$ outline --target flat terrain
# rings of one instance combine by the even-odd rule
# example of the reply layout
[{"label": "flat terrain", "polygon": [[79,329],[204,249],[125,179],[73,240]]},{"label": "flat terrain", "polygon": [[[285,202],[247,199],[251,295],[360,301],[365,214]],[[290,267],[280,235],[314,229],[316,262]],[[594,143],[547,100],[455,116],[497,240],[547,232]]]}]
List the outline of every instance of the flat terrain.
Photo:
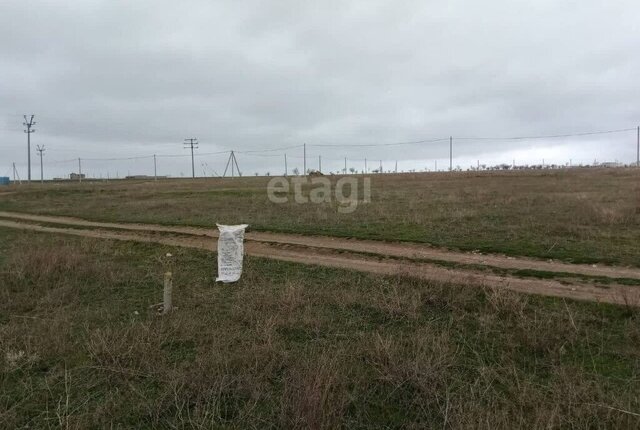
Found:
[{"label": "flat terrain", "polygon": [[[380,242],[351,239],[258,232],[246,234],[245,252],[250,255],[286,261],[383,274],[400,274],[433,281],[461,283],[470,286],[508,289],[519,292],[629,305],[640,306],[640,269],[611,266],[582,265],[530,259],[448,251],[415,244]],[[0,211],[0,226],[30,231],[67,234],[86,237],[156,243],[210,250],[217,250],[217,232],[203,228],[167,226],[135,223],[113,223],[90,221],[75,218],[25,214]]]},{"label": "flat terrain", "polygon": [[[640,316],[638,308],[523,295],[500,289],[470,287],[456,283],[427,281],[401,275],[387,276],[306,265],[247,256],[242,281],[232,285],[213,284],[216,253],[205,250],[0,228],[0,347],[2,351],[0,381],[0,428],[221,428],[508,428],[637,428],[640,424],[640,349]],[[154,305],[162,300],[162,272],[173,270],[176,312],[160,317]]]},{"label": "flat terrain", "polygon": [[249,223],[252,230],[381,240],[419,242],[452,249],[517,255],[579,263],[640,266],[640,169],[570,169],[554,171],[481,172],[371,175],[372,203],[360,205],[354,213],[342,214],[336,211],[336,202],[319,204],[295,204],[292,195],[287,204],[274,204],[268,200],[266,190],[267,178],[203,179],[196,180],[126,181],[67,183],[6,187],[8,192],[0,196],[0,210],[53,215],[65,215],[100,221],[148,223],[213,227],[215,223]]},{"label": "flat terrain", "polygon": [[[0,428],[499,428],[640,428],[640,173],[639,169],[532,172],[372,175],[372,201],[350,214],[339,214],[335,204],[274,204],[267,199],[266,178],[56,183],[10,186],[0,194]],[[249,223],[243,279],[232,285],[215,284],[217,223]],[[158,313],[164,271],[173,271],[175,311],[163,317]]]}]

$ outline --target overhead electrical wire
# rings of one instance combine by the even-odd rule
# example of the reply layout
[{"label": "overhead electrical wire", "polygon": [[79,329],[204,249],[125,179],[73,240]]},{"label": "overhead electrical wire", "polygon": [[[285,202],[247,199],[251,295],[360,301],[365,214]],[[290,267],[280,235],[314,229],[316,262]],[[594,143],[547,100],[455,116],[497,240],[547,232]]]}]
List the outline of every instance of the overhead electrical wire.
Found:
[{"label": "overhead electrical wire", "polygon": [[[264,154],[270,152],[283,151],[291,149],[299,149],[305,146],[318,148],[331,147],[342,147],[346,148],[361,147],[383,147],[407,145],[414,145],[447,141],[451,139],[472,141],[475,140],[500,140],[505,141],[546,139],[576,137],[609,134],[636,131],[638,128],[630,128],[599,131],[548,135],[521,136],[499,137],[487,137],[483,136],[473,137],[448,137],[434,138],[412,141],[406,141],[386,143],[378,143],[350,144],[346,143],[338,144],[322,143],[300,144],[282,147],[253,150],[248,150],[232,151],[237,154],[250,154],[255,156],[268,157],[278,157],[284,154]],[[146,159],[155,157],[160,158],[174,158],[189,157],[191,154],[158,154],[154,155],[147,155],[124,157],[92,158],[80,158],[86,161],[118,161],[142,159]],[[233,150],[223,150],[214,152],[200,152],[196,155],[202,156],[228,154]],[[54,164],[72,162],[76,162],[78,158],[50,161],[49,164]],[[290,158],[304,158],[291,155]],[[328,161],[333,159],[326,158]]]}]

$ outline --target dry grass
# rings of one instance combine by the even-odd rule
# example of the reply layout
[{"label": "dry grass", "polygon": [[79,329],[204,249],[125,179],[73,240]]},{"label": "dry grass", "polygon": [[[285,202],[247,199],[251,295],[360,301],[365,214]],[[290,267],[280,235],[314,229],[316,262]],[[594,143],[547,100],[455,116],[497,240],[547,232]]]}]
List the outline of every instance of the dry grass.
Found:
[{"label": "dry grass", "polygon": [[352,214],[338,213],[335,203],[313,204],[295,204],[292,197],[288,204],[274,204],[268,201],[266,189],[267,178],[176,180],[141,182],[130,181],[70,183],[14,187],[19,192],[0,197],[0,209],[60,215],[73,215],[99,220],[148,222],[213,226],[215,222],[250,224],[254,229],[311,234],[324,234],[374,239],[427,242],[438,246],[558,259],[579,262],[640,265],[640,255],[637,244],[640,240],[640,169],[573,169],[562,171],[372,175],[372,204],[362,205]]},{"label": "dry grass", "polygon": [[[242,282],[227,286],[212,283],[216,256],[203,251],[0,231],[0,245],[5,251],[0,258],[0,427],[125,428],[473,428],[527,428],[576,427],[637,428],[640,423],[640,367],[640,314],[629,308],[524,296],[502,290],[485,290],[413,280],[403,276],[383,277],[248,258]],[[163,318],[148,306],[161,300],[162,255],[169,251],[174,255],[175,312]]]}]

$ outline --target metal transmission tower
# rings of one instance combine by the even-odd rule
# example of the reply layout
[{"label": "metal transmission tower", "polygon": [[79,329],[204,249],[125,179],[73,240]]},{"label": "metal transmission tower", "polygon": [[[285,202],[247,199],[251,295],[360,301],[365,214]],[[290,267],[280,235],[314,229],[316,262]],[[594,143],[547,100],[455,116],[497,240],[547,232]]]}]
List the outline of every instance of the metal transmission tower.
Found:
[{"label": "metal transmission tower", "polygon": [[195,174],[194,153],[194,148],[198,149],[198,142],[197,138],[186,138],[184,142],[185,148],[189,148],[189,146],[191,150],[192,166],[192,177],[195,178]]},{"label": "metal transmission tower", "polygon": [[27,129],[23,132],[27,133],[28,141],[28,182],[32,181],[31,180],[31,163],[30,140],[30,134],[37,130],[30,128],[37,123],[34,120],[34,115],[30,115],[30,119],[27,119],[27,115],[24,115],[25,122],[23,124]]},{"label": "metal transmission tower", "polygon": [[238,172],[238,176],[242,176],[241,172],[238,165],[237,160],[235,156],[234,151],[231,151],[231,152],[222,177],[226,177],[227,172],[230,164],[231,166],[231,177],[234,177],[234,164]]},{"label": "metal transmission tower", "polygon": [[43,154],[45,150],[45,149],[44,145],[40,146],[41,145],[37,145],[37,151],[39,154],[40,159],[41,175],[41,183],[43,183]]}]

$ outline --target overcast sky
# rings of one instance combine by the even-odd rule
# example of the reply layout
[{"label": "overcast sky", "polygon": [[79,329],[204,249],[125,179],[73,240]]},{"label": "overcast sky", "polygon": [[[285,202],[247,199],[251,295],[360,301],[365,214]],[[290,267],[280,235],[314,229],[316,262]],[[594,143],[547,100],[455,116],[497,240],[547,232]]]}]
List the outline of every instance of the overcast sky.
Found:
[{"label": "overcast sky", "polygon": [[[200,154],[227,150],[252,151],[308,144],[308,167],[316,167],[318,155],[323,156],[323,170],[339,170],[348,156],[348,165],[363,170],[365,157],[389,169],[398,159],[399,169],[448,167],[448,141],[392,146],[352,146],[454,137],[454,165],[509,163],[553,163],[607,161],[635,162],[635,131],[571,138],[508,140],[464,140],[460,138],[549,135],[634,128],[640,123],[640,3],[636,0],[595,1],[519,0],[457,1],[139,1],[6,1],[0,2],[0,175],[10,175],[12,161],[26,178],[26,136],[22,130],[23,114],[35,114],[37,132],[32,135],[33,178],[40,175],[35,144],[45,145],[45,175],[52,178],[77,170],[77,162],[57,162],[82,157],[84,170],[95,176],[153,173],[153,159],[102,161],[88,159],[160,154],[188,155],[181,143],[185,137],[198,137]],[[283,152],[289,155],[289,168],[302,167],[301,147],[279,151],[237,154],[243,173],[283,173]],[[158,174],[190,175],[190,157],[158,158]],[[223,172],[226,154],[197,156],[196,174]]]}]

